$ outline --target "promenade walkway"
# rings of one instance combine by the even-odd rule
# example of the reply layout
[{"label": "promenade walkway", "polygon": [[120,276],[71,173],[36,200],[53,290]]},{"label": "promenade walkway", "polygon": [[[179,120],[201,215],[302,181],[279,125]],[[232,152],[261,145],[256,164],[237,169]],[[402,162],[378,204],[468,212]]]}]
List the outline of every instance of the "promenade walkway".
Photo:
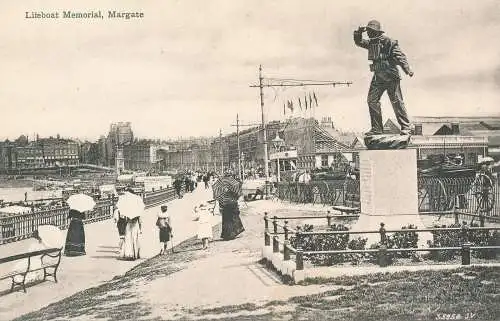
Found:
[{"label": "promenade walkway", "polygon": [[[8,294],[10,287],[10,280],[0,281],[0,320],[8,320],[20,315],[37,310],[51,303],[56,302],[85,289],[96,286],[126,272],[147,259],[156,256],[160,250],[160,245],[158,237],[158,230],[155,225],[159,206],[147,210],[143,218],[143,227],[141,255],[142,259],[134,261],[122,261],[117,259],[119,237],[115,224],[111,219],[104,221],[85,225],[87,255],[79,257],[63,257],[59,268],[57,284],[50,280],[32,287],[27,288],[26,294],[21,291]],[[180,243],[196,234],[196,223],[193,219],[193,207],[203,201],[211,199],[211,190],[206,190],[200,186],[195,192],[185,194],[184,198],[174,200],[168,203],[170,213],[172,217],[174,244]],[[0,256],[7,256],[15,254],[28,248],[33,240],[25,240],[0,246]],[[220,221],[220,216],[215,215],[213,225]],[[0,269],[6,269],[0,265]]]}]

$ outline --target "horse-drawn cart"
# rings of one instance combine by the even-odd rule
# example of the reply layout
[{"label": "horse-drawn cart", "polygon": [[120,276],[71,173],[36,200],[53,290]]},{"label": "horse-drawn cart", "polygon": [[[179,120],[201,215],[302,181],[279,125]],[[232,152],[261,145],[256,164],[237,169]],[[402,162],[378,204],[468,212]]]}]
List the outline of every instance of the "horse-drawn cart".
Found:
[{"label": "horse-drawn cart", "polygon": [[418,170],[419,200],[419,207],[420,211],[439,212],[453,210],[454,208],[467,209],[474,214],[485,214],[491,212],[495,205],[494,181],[493,177],[489,171],[477,167],[476,165],[468,166],[449,164],[440,164],[433,166]]}]

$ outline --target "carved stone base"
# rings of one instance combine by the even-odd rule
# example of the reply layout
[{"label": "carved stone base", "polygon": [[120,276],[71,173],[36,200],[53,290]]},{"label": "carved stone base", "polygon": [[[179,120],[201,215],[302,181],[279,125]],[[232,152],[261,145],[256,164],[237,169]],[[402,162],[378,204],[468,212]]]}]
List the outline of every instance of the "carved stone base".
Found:
[{"label": "carved stone base", "polygon": [[364,141],[367,149],[372,150],[400,149],[404,149],[408,146],[411,136],[412,135],[405,135],[383,134],[378,135],[371,135],[365,136]]}]

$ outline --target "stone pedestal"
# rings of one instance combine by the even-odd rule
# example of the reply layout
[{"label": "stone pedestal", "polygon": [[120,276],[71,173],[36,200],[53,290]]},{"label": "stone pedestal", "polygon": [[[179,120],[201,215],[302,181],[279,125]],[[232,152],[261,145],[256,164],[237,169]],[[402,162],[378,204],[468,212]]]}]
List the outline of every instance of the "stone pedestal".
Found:
[{"label": "stone pedestal", "polygon": [[[371,150],[361,151],[359,156],[360,162],[360,191],[361,213],[359,219],[352,227],[352,231],[373,230],[380,230],[380,223],[385,223],[385,230],[399,229],[412,223],[419,228],[424,228],[418,212],[418,190],[416,149],[399,149],[397,150]],[[380,241],[380,234],[364,234],[359,236],[368,238],[367,246]],[[422,233],[419,237],[419,245],[425,245],[427,238]]]}]

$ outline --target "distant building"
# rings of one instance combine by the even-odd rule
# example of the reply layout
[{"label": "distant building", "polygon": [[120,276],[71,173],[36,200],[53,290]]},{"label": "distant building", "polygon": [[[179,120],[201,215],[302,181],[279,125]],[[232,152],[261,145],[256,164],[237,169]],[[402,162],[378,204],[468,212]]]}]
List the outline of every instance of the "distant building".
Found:
[{"label": "distant building", "polygon": [[481,154],[492,156],[498,160],[500,157],[500,117],[496,116],[492,116],[490,117],[415,117],[414,119],[416,134],[424,135],[447,135],[466,136],[482,138],[480,137],[486,138],[486,147]]},{"label": "distant building", "polygon": [[4,155],[4,159],[8,159],[10,169],[34,169],[58,167],[73,167],[80,164],[80,148],[78,143],[72,140],[51,137],[51,138],[38,139],[37,141],[31,142],[23,146],[9,146],[8,155]]},{"label": "distant building", "polygon": [[74,166],[79,165],[79,146],[77,142],[67,139],[49,138],[40,139],[33,144],[41,148],[42,152],[43,161],[44,167]]},{"label": "distant building", "polygon": [[291,147],[297,151],[297,169],[302,170],[334,168],[342,167],[352,159],[352,153],[349,145],[341,142],[338,136],[341,136],[339,131],[335,130],[332,122],[328,118],[323,120],[321,124],[314,118],[305,119],[303,118],[296,118],[288,121],[283,130],[284,139],[286,146]]},{"label": "distant building", "polygon": [[120,122],[116,123],[111,123],[110,128],[108,135],[106,139],[106,160],[107,166],[115,166],[116,148],[123,145],[132,143],[134,139],[132,128],[130,122]]},{"label": "distant building", "polygon": [[156,169],[160,170],[162,157],[164,156],[158,152],[167,150],[171,147],[167,145],[159,145],[154,142],[144,140],[122,145],[121,148],[123,152],[123,167],[125,170],[144,171],[148,171]]},{"label": "distant building", "polygon": [[11,170],[12,169],[16,168],[16,160],[17,160],[15,148],[14,144],[8,141],[4,141],[6,142],[0,142],[0,172],[5,173]]},{"label": "distant building", "polygon": [[[493,124],[489,125],[487,123],[496,123],[495,118],[455,117],[446,118],[440,117],[416,117],[413,119],[415,128],[410,142],[409,147],[417,150],[417,160],[423,160],[431,158],[444,160],[460,156],[465,165],[472,165],[477,163],[479,157],[485,156],[489,154],[492,147],[497,147],[490,142],[500,143],[494,140],[495,129],[485,130],[485,128],[493,128]],[[384,125],[384,132],[398,135],[400,132],[399,127],[394,120],[388,119]],[[366,149],[362,137],[357,137],[354,141],[352,147],[356,150]],[[355,162],[359,165],[358,157],[354,155]],[[500,125],[500,118],[498,124]]]}]

